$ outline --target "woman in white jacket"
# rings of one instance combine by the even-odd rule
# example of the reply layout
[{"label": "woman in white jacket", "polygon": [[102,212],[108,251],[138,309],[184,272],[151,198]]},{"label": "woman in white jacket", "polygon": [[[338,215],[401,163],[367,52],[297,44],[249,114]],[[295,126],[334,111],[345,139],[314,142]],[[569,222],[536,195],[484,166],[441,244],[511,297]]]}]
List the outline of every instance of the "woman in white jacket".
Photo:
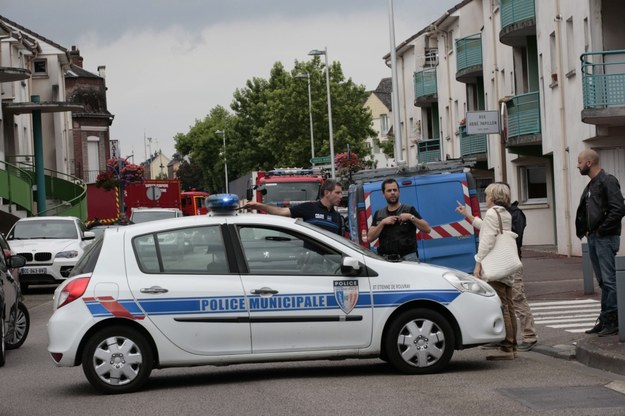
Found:
[{"label": "woman in white jacket", "polygon": [[[480,230],[479,246],[475,257],[476,263],[474,270],[474,277],[483,278],[481,262],[494,246],[499,230],[499,216],[501,217],[503,230],[511,231],[512,220],[507,208],[510,204],[510,194],[509,187],[502,183],[492,183],[485,188],[487,210],[483,219],[473,216],[467,211],[465,206],[459,203],[456,211],[462,215],[476,228]],[[501,300],[506,334],[505,339],[501,342],[498,354],[486,356],[488,360],[514,359],[516,355],[516,319],[514,310],[512,289],[514,280],[512,274],[503,279],[488,282],[495,290]]]}]

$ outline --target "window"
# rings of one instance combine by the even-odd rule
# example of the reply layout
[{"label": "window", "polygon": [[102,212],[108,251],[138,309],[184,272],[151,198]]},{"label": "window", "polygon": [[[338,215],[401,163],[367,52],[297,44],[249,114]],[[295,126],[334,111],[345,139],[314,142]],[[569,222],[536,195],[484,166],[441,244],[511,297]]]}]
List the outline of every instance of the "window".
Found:
[{"label": "window", "polygon": [[229,269],[224,244],[219,226],[208,226],[164,231],[140,236],[133,239],[133,246],[140,269],[145,273],[192,274],[229,274]]},{"label": "window", "polygon": [[547,203],[547,179],[545,166],[526,166],[520,168],[520,176],[519,174],[521,189],[521,198],[524,203]]},{"label": "window", "polygon": [[557,78],[558,68],[556,48],[556,43],[555,32],[552,32],[549,37],[550,51],[551,79],[551,83],[553,84],[557,83],[558,79]]},{"label": "window", "polygon": [[35,75],[46,75],[47,73],[47,60],[45,59],[35,59],[33,62],[33,71]]},{"label": "window", "polygon": [[386,114],[381,114],[380,117],[380,127],[381,131],[380,132],[382,136],[386,136],[388,132],[389,128],[388,123],[388,115]]},{"label": "window", "polygon": [[304,236],[282,230],[257,226],[239,226],[239,235],[250,274],[273,275],[341,275],[342,255]]},{"label": "window", "polygon": [[566,22],[566,26],[567,46],[566,45],[567,53],[567,77],[572,76],[575,72],[575,67],[577,62],[575,54],[575,41],[573,20],[571,16]]},{"label": "window", "polygon": [[475,178],[476,180],[476,187],[477,197],[480,204],[486,204],[485,190],[487,186],[493,182],[493,178]]}]

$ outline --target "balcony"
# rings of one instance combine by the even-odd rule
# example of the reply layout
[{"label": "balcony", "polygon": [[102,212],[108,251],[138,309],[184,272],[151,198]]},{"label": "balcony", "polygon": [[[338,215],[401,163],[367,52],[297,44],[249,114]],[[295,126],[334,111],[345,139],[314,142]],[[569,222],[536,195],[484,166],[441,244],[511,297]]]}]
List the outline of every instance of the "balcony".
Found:
[{"label": "balcony", "polygon": [[500,0],[500,7],[501,29],[499,35],[500,42],[509,46],[524,46],[528,36],[536,35],[536,26],[535,7],[534,0]]},{"label": "balcony", "polygon": [[477,34],[456,40],[456,63],[457,65],[456,80],[465,83],[471,83],[476,82],[477,77],[483,76],[482,47],[481,34]]},{"label": "balcony", "polygon": [[438,100],[437,95],[437,83],[436,68],[428,68],[414,74],[414,78],[415,98],[414,105],[418,107],[427,107]]},{"label": "balcony", "polygon": [[417,143],[417,159],[418,163],[432,162],[441,160],[440,143],[440,139],[428,139]]},{"label": "balcony", "polygon": [[461,157],[475,157],[476,159],[485,160],[487,152],[487,135],[466,135],[466,126],[460,126],[459,130],[460,144]]},{"label": "balcony", "polygon": [[582,64],[582,82],[584,106],[581,114],[583,123],[608,126],[625,126],[625,50],[607,51],[586,53],[581,56]]},{"label": "balcony", "polygon": [[507,147],[539,144],[542,142],[540,112],[540,97],[539,92],[533,92],[531,93],[515,96],[506,103],[508,116],[507,127]]}]

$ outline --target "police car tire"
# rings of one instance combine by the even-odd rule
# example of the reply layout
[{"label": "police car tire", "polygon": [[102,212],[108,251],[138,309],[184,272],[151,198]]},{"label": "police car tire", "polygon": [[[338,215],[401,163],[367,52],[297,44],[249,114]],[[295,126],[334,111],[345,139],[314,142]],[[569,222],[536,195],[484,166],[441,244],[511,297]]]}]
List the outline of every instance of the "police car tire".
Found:
[{"label": "police car tire", "polygon": [[23,345],[29,333],[30,321],[29,313],[25,305],[21,301],[18,305],[17,309],[12,312],[13,327],[11,336],[9,340],[5,342],[6,348],[8,350],[17,349]]},{"label": "police car tire", "polygon": [[[439,372],[449,363],[454,351],[455,340],[454,333],[450,324],[441,314],[435,311],[423,308],[417,308],[403,312],[394,319],[390,326],[385,339],[385,355],[391,365],[404,374],[429,374]],[[427,361],[423,363],[406,360],[402,354],[406,347],[398,343],[402,334],[411,336],[415,341],[420,343],[414,357],[427,355]],[[432,330],[427,333],[411,333],[407,328],[408,324],[414,328],[419,329],[423,328],[425,324],[432,324]],[[430,351],[436,351],[433,355]]]},{"label": "police car tire", "polygon": [[[143,335],[137,331],[124,326],[112,326],[103,329],[91,336],[87,342],[83,351],[82,362],[83,371],[88,381],[98,390],[104,393],[111,394],[126,393],[135,391],[142,387],[149,377],[153,367],[153,352],[149,343]],[[96,364],[96,354],[99,348],[105,345],[110,338],[115,338],[119,346],[124,342],[130,342],[132,345],[132,350],[133,354],[139,354],[141,358],[135,365],[136,375],[130,380],[126,381],[122,384],[112,384],[103,379],[106,375],[100,376],[97,371]]]}]

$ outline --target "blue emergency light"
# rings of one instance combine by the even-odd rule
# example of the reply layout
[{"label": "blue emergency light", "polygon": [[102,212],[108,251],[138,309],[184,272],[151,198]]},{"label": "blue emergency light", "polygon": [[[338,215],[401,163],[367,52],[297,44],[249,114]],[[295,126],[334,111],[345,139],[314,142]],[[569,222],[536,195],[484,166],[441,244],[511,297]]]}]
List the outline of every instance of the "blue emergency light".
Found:
[{"label": "blue emergency light", "polygon": [[237,195],[233,194],[212,194],[207,199],[207,206],[211,213],[218,215],[222,215],[231,214],[235,212],[239,207],[239,199]]}]

